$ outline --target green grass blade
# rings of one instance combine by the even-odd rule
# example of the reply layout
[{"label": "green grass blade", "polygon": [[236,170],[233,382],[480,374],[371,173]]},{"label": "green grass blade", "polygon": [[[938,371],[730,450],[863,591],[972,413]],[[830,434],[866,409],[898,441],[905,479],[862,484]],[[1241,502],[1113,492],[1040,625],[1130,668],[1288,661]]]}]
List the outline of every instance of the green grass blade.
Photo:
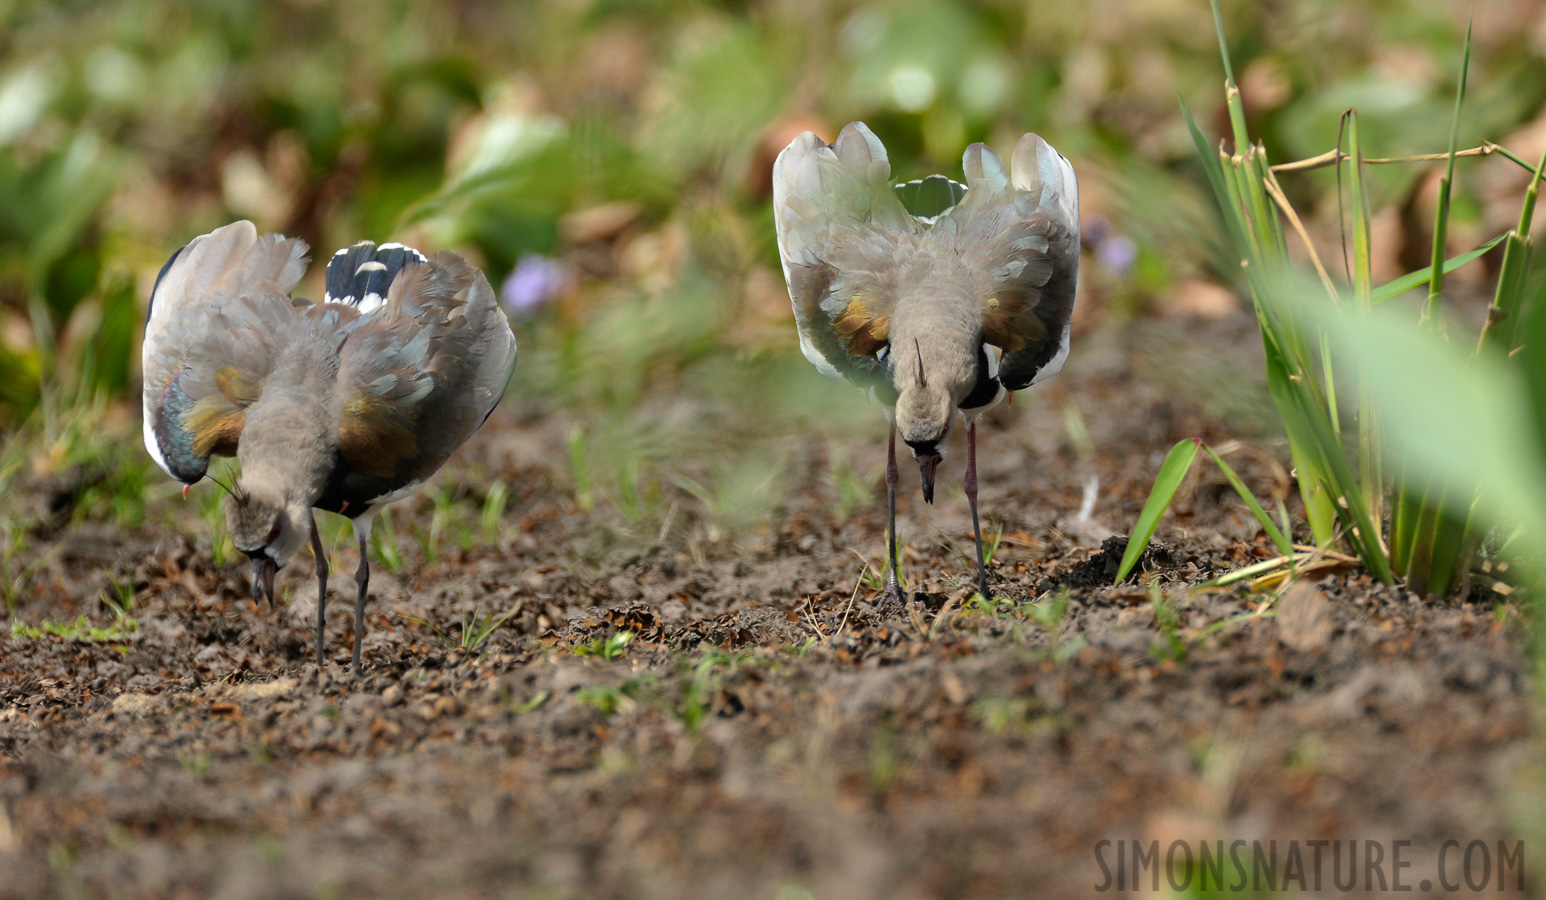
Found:
[{"label": "green grass blade", "polygon": [[1241,246],[1242,235],[1237,232],[1237,218],[1231,214],[1231,210],[1226,203],[1230,197],[1226,188],[1222,165],[1215,150],[1197,123],[1193,113],[1183,97],[1177,96],[1185,121],[1210,184],[1223,211],[1227,227],[1236,241],[1235,245],[1237,249]]},{"label": "green grass blade", "polygon": [[[1474,502],[1464,505],[1464,509],[1456,509],[1441,500],[1440,507],[1437,511],[1430,568],[1428,575],[1428,591],[1437,596],[1446,596],[1451,594],[1470,567],[1470,560],[1464,557],[1464,541],[1466,533],[1466,514]],[[1448,490],[1439,492],[1440,498],[1446,497]]]},{"label": "green grass blade", "polygon": [[1417,513],[1416,500],[1409,494],[1412,477],[1406,451],[1401,449],[1397,454],[1388,541],[1393,569],[1404,578],[1410,567],[1410,554],[1416,525]]},{"label": "green grass blade", "polygon": [[1273,397],[1289,439],[1290,454],[1299,484],[1301,498],[1306,508],[1306,516],[1315,544],[1321,547],[1329,546],[1335,539],[1336,508],[1326,487],[1326,477],[1312,449],[1314,445],[1313,436],[1296,411],[1293,382],[1284,355],[1269,343],[1267,349],[1267,370],[1269,391]]},{"label": "green grass blade", "polygon": [[1231,58],[1228,50],[1219,7],[1217,0],[1210,0],[1221,57],[1226,77],[1226,96],[1232,126],[1235,138],[1235,154],[1244,156],[1249,150],[1250,146],[1241,96],[1234,78]]},{"label": "green grass blade", "polygon": [[1348,181],[1349,185],[1352,216],[1353,261],[1352,270],[1355,304],[1359,308],[1368,308],[1372,291],[1372,264],[1371,217],[1357,114],[1355,110],[1349,110],[1345,115],[1350,152]]},{"label": "green grass blade", "polygon": [[[1419,586],[1444,591],[1452,568],[1446,556],[1463,536],[1441,525],[1454,516],[1446,515],[1443,508],[1448,485],[1425,474],[1418,477],[1421,487],[1409,480],[1407,462],[1403,456],[1394,488],[1397,496],[1391,527],[1392,555],[1398,571]],[[1435,215],[1428,298],[1421,320],[1428,327],[1438,327],[1445,272],[1444,263],[1455,160],[1469,66],[1471,30],[1468,26],[1451,123],[1449,147]],[[1436,566],[1446,584],[1434,584],[1431,577]],[[1446,546],[1435,546],[1442,535]]]},{"label": "green grass blade", "polygon": [[1515,337],[1518,332],[1519,320],[1524,313],[1523,302],[1533,244],[1530,230],[1543,173],[1546,169],[1546,151],[1543,152],[1541,160],[1534,171],[1523,202],[1518,227],[1509,234],[1491,313],[1483,331],[1481,346],[1491,346],[1501,352],[1510,352],[1516,347]]},{"label": "green grass blade", "polygon": [[1322,379],[1325,386],[1325,407],[1334,430],[1339,436],[1342,432],[1339,407],[1337,402],[1335,369],[1329,340],[1322,333],[1320,343]]},{"label": "green grass blade", "polygon": [[1428,303],[1424,315],[1425,321],[1436,322],[1440,309],[1440,303],[1443,287],[1443,262],[1447,239],[1447,228],[1450,210],[1455,156],[1458,145],[1458,137],[1468,74],[1472,32],[1469,22],[1463,51],[1462,64],[1453,111],[1445,175],[1440,184],[1440,192],[1435,217],[1434,233]]},{"label": "green grass blade", "polygon": [[1524,374],[1524,384],[1533,426],[1535,462],[1539,470],[1546,471],[1546,286],[1542,286],[1534,298],[1524,325],[1524,342],[1515,360]]},{"label": "green grass blade", "polygon": [[1149,544],[1164,513],[1168,508],[1192,464],[1201,445],[1200,439],[1191,438],[1183,440],[1173,447],[1163,462],[1157,474],[1153,488],[1133,528],[1115,582],[1119,584],[1125,581]]},{"label": "green grass blade", "polygon": [[1327,475],[1327,482],[1337,493],[1330,499],[1339,516],[1348,528],[1350,537],[1358,549],[1359,558],[1375,577],[1387,584],[1393,581],[1388,559],[1378,533],[1378,524],[1374,522],[1340,440],[1316,406],[1306,403],[1301,407],[1300,414],[1315,438],[1315,447]]},{"label": "green grass blade", "polygon": [[[1408,291],[1429,284],[1433,267],[1428,266],[1400,277],[1373,289],[1370,303],[1377,305],[1398,297]],[[1482,256],[1510,236],[1510,232],[1504,232],[1476,248],[1446,260],[1442,267],[1443,273],[1447,274]]]},{"label": "green grass blade", "polygon": [[1196,586],[1200,588],[1215,587],[1222,587],[1272,572],[1294,562],[1293,556],[1285,556],[1266,560],[1227,572],[1212,579],[1200,583]]},{"label": "green grass blade", "polygon": [[[1346,113],[1351,154],[1350,187],[1353,224],[1353,259],[1354,307],[1367,312],[1372,306],[1372,261],[1371,214],[1364,167],[1358,116],[1354,110]],[[1383,499],[1384,488],[1377,414],[1373,404],[1367,374],[1360,371],[1357,375],[1358,476],[1360,489],[1374,527],[1378,528],[1383,519]],[[1332,398],[1331,408],[1335,417],[1335,402]],[[1330,356],[1329,338],[1325,351]]]},{"label": "green grass blade", "polygon": [[1282,555],[1290,557],[1293,553],[1293,548],[1289,539],[1273,522],[1264,509],[1238,475],[1210,445],[1203,447],[1223,473],[1237,493],[1246,503],[1257,520]]}]

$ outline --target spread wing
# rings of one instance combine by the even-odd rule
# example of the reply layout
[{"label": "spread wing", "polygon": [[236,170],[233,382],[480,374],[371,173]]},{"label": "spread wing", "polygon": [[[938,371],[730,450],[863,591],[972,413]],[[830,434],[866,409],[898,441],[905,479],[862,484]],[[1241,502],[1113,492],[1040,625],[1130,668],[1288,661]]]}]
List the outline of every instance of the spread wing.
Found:
[{"label": "spread wing", "polygon": [[894,291],[890,284],[900,245],[926,226],[909,213],[890,184],[890,167],[883,144],[861,123],[850,123],[830,147],[809,131],[794,140],[779,156],[773,170],[773,198],[777,239],[804,355],[822,372],[864,385],[890,388],[887,344]]},{"label": "spread wing", "polygon": [[[421,262],[411,258],[385,261],[393,277],[382,301],[356,320],[341,348],[338,380],[342,406],[338,439],[341,465],[317,506],[337,510],[345,501],[358,507],[413,486],[429,477],[481,426],[502,396],[516,360],[516,344],[508,322],[484,274],[455,253],[444,252]],[[375,271],[373,258],[355,256],[346,263],[365,273]],[[401,249],[393,245],[381,245],[375,260]],[[330,293],[336,279],[330,265]],[[367,299],[369,294],[341,301]]]},{"label": "spread wing", "polygon": [[306,268],[306,243],[273,234],[259,235],[251,222],[239,221],[197,238],[172,255],[156,280],[147,317],[142,357],[144,438],[148,452],[169,475],[190,485],[205,476],[211,455],[234,455],[244,423],[245,409],[259,398],[275,347],[272,334],[296,313],[288,298]]},{"label": "spread wing", "polygon": [[1015,148],[1009,172],[992,149],[977,143],[967,149],[963,161],[969,188],[958,204],[941,218],[936,230],[948,220],[958,234],[961,257],[977,280],[985,342],[1002,350],[998,378],[1007,389],[1020,390],[1057,372],[1067,355],[1070,319],[1075,298],[1080,248],[1078,192],[1074,171],[1068,161],[1036,134],[1026,134]]},{"label": "spread wing", "polygon": [[1065,358],[1079,262],[1078,186],[1070,163],[1039,137],[1027,133],[1015,148],[1011,172],[991,149],[976,143],[964,153],[965,186],[938,175],[890,188],[890,169],[883,145],[862,123],[850,123],[830,147],[808,132],[785,148],[774,167],[774,212],[779,248],[799,330],[802,351],[823,373],[890,390],[888,341],[894,298],[908,289],[895,281],[910,255],[935,254],[960,258],[975,283],[984,342],[999,348],[998,381],[1015,391],[1057,372]]}]

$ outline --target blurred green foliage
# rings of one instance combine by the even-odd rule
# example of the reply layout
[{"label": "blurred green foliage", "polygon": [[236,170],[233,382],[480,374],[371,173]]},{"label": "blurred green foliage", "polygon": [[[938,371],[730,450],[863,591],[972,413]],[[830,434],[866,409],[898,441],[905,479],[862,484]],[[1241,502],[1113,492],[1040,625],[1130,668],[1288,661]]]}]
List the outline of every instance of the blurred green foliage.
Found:
[{"label": "blurred green foliage", "polygon": [[[97,397],[132,400],[137,384],[139,326],[154,274],[176,246],[238,216],[307,239],[318,256],[367,236],[469,251],[497,285],[533,255],[560,264],[520,307],[520,402],[574,412],[585,421],[576,446],[603,500],[643,510],[678,473],[648,473],[654,463],[801,423],[871,421],[857,392],[833,392],[798,359],[772,233],[767,180],[776,151],[807,127],[830,137],[848,120],[866,119],[889,147],[898,178],[958,172],[964,145],[982,139],[1006,149],[1026,129],[1041,132],[1077,163],[1087,232],[1082,310],[1092,318],[1129,315],[1186,277],[1234,279],[1176,102],[1179,93],[1215,127],[1224,121],[1208,6],[1193,0],[1128,3],[758,0],[561,0],[336,4],[307,0],[0,1],[0,425],[11,427]],[[1440,150],[1467,11],[1442,1],[1231,3],[1224,14],[1253,123],[1276,160],[1328,150],[1342,106],[1359,103],[1371,153]],[[1546,96],[1546,3],[1479,7],[1466,141],[1505,139],[1539,115]],[[746,493],[740,467],[726,458],[720,471],[691,473],[708,509]],[[1374,205],[1409,204],[1424,174],[1420,166],[1379,169]],[[1307,177],[1288,187],[1308,220],[1336,204],[1329,180]],[[1455,232],[1490,214],[1482,180],[1460,182]],[[685,413],[659,398],[684,392],[700,403]],[[319,272],[302,289],[320,294]]]}]

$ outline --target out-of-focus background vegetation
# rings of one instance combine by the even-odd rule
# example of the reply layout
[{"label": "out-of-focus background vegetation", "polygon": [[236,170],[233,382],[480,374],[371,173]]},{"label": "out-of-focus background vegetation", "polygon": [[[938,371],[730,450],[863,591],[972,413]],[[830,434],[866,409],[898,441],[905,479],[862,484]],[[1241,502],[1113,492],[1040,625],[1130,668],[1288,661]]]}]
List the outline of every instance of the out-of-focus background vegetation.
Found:
[{"label": "out-of-focus background vegetation", "polygon": [[[882,3],[560,0],[514,3],[414,0],[377,4],[260,0],[61,2],[0,1],[0,426],[53,438],[26,463],[39,472],[78,463],[59,411],[90,406],[104,423],[136,434],[139,333],[149,289],[162,261],[190,238],[238,217],[309,240],[318,258],[364,237],[463,250],[485,267],[515,319],[523,351],[512,400],[525,408],[597,409],[596,426],[571,442],[582,496],[597,454],[621,443],[651,459],[639,408],[662,442],[661,398],[685,391],[725,405],[758,391],[776,408],[781,387],[815,379],[798,355],[773,238],[768,181],[773,156],[799,131],[832,137],[844,122],[862,118],[886,141],[899,179],[959,171],[961,150],[978,139],[1007,150],[1024,130],[1040,132],[1076,164],[1081,183],[1086,252],[1076,326],[1081,333],[1140,314],[1226,315],[1242,305],[1227,290],[1237,279],[1176,100],[1183,96],[1216,135],[1227,132],[1219,55],[1208,6],[1200,0],[1092,3],[914,0]],[[1248,112],[1275,162],[1329,150],[1344,107],[1359,107],[1366,153],[1383,156],[1443,150],[1468,14],[1476,21],[1463,147],[1494,139],[1532,161],[1546,142],[1546,3],[1526,0],[1467,5],[1438,1],[1227,3],[1223,15]],[[1425,264],[1437,167],[1391,166],[1373,170],[1377,280]],[[1517,218],[1524,171],[1496,159],[1462,162],[1449,238],[1458,253],[1510,227]],[[1285,186],[1319,240],[1337,240],[1335,176],[1329,171],[1285,177]],[[636,456],[612,464],[613,503],[648,504]],[[722,497],[760,485],[760,462],[715,487],[690,487]],[[1485,263],[1451,276],[1460,304],[1489,277]],[[848,404],[846,392],[801,393],[806,403]],[[137,492],[143,468],[102,496]],[[315,271],[303,291],[321,293]]]}]

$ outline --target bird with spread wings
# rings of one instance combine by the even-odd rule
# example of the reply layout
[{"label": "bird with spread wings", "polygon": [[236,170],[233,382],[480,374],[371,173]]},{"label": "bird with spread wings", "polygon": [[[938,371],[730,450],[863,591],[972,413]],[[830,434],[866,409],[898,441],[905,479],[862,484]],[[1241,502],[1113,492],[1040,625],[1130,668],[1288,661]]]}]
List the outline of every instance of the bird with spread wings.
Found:
[{"label": "bird with spread wings", "polygon": [[369,571],[368,544],[373,518],[382,507],[411,493],[482,425],[502,396],[516,361],[515,337],[485,276],[456,253],[425,254],[400,244],[364,242],[337,252],[327,264],[327,292],[322,303],[291,296],[306,269],[306,246],[301,240],[259,232],[244,220],[199,237],[172,255],[155,282],[146,323],[143,356],[144,440],[149,453],[167,474],[189,486],[204,478],[213,456],[235,456],[241,463],[240,480],[230,486],[224,509],[233,543],[253,562],[253,595],[273,601],[275,576],[309,538],[316,557],[319,592],[316,643],[318,665],[323,666],[327,563],[311,510],[320,509],[351,517],[360,546],[352,666],[359,671]]},{"label": "bird with spread wings", "polygon": [[886,148],[862,122],[848,124],[830,146],[810,131],[799,136],[777,157],[772,178],[777,239],[804,355],[821,371],[869,389],[888,412],[888,553],[886,601],[903,600],[896,564],[895,498],[898,479],[894,438],[899,430],[920,468],[924,498],[932,504],[935,475],[956,418],[966,423],[967,460],[964,487],[972,512],[979,592],[990,597],[977,504],[976,419],[1010,391],[1021,390],[1059,371],[1066,357],[1080,254],[1078,188],[1071,164],[1036,134],[1023,135],[1008,165],[988,146],[974,143],[964,153],[965,185],[940,176],[893,186]]}]

